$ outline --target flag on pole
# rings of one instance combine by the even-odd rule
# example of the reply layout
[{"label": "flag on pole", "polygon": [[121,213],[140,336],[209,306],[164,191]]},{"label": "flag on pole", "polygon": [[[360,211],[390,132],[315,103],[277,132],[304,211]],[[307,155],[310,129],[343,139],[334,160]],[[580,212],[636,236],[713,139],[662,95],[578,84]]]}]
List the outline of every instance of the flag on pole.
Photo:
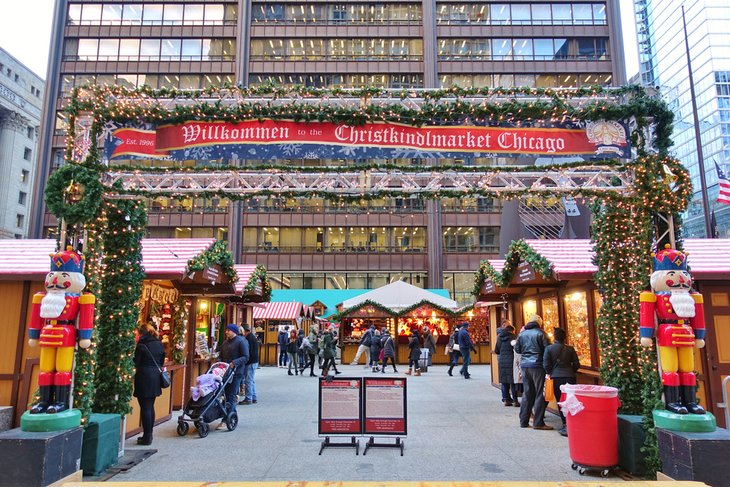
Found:
[{"label": "flag on pole", "polygon": [[730,179],[725,175],[720,167],[716,161],[715,162],[719,187],[719,192],[717,200],[718,203],[730,204]]},{"label": "flag on pole", "polygon": [[715,214],[715,210],[713,209],[711,213],[711,218],[710,223],[711,233],[710,238],[715,238],[713,239],[719,238],[719,231],[717,226],[717,222]]}]

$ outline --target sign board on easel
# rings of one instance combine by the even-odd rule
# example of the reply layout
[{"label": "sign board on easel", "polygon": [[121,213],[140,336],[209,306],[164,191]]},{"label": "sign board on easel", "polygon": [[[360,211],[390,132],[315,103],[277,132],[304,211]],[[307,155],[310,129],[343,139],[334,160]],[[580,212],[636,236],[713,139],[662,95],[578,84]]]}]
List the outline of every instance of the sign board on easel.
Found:
[{"label": "sign board on easel", "polygon": [[406,386],[407,382],[405,378],[365,378],[363,394],[363,425],[363,435],[372,435],[366,445],[364,451],[364,456],[368,449],[374,447],[389,447],[400,448],[402,457],[404,444],[398,436],[393,443],[375,443],[374,435],[394,436],[395,435],[407,435],[407,417]]},{"label": "sign board on easel", "polygon": [[[355,435],[362,435],[362,378],[330,378],[319,380],[319,406],[318,431],[319,435],[326,435],[320,449],[319,454],[327,447],[356,447],[356,454],[359,454],[359,442],[355,440]],[[349,443],[333,443],[329,435],[352,435]]]}]

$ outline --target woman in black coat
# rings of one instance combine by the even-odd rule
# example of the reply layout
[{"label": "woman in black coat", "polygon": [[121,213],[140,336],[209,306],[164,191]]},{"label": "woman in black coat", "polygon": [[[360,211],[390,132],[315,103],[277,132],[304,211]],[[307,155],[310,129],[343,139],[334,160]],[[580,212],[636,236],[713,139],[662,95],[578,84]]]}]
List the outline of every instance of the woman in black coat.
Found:
[{"label": "woman in black coat", "polygon": [[134,361],[136,370],[134,378],[134,395],[139,403],[143,430],[143,436],[137,439],[137,443],[143,445],[150,445],[152,441],[152,436],[155,418],[154,404],[156,397],[161,396],[161,386],[160,369],[164,366],[165,357],[164,346],[160,341],[156,331],[153,326],[148,324],[140,327],[140,337],[135,350]]},{"label": "woman in black coat", "polygon": [[411,338],[408,345],[409,349],[409,370],[404,374],[411,375],[412,369],[415,368],[414,375],[419,376],[421,375],[419,364],[420,354],[420,340],[419,336],[418,331],[414,330]]},{"label": "woman in black coat", "polygon": [[499,330],[498,336],[495,348],[495,352],[498,356],[498,360],[499,382],[501,383],[502,399],[505,406],[511,406],[519,402],[517,395],[517,387],[514,380],[513,368],[514,354],[514,350],[511,341],[515,340],[514,329],[513,325],[507,325]]}]

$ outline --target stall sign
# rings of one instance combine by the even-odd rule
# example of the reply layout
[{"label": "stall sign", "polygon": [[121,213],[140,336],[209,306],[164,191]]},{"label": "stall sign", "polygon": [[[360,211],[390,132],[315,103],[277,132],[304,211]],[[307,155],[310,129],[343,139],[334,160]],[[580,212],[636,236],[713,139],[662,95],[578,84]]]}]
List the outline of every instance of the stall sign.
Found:
[{"label": "stall sign", "polygon": [[165,287],[152,283],[148,284],[144,284],[142,292],[142,296],[143,300],[149,300],[164,304],[171,304],[177,301],[179,294],[178,289]]},{"label": "stall sign", "polygon": [[516,277],[516,283],[522,283],[534,280],[536,276],[535,271],[529,263],[525,262],[520,262],[517,268]]},{"label": "stall sign", "polygon": [[220,270],[215,267],[208,267],[203,270],[202,275],[203,280],[208,281],[212,283],[221,283],[220,277],[221,278]]},{"label": "stall sign", "polygon": [[364,397],[364,435],[407,435],[407,423],[406,380],[398,378],[365,378]]},{"label": "stall sign", "polygon": [[496,286],[494,282],[490,279],[486,279],[482,285],[480,292],[483,294],[490,294],[496,292],[497,287]]},{"label": "stall sign", "polygon": [[362,434],[362,410],[361,406],[362,394],[362,378],[340,378],[329,381],[319,380],[319,408],[318,429],[320,435],[341,434],[345,435]]}]

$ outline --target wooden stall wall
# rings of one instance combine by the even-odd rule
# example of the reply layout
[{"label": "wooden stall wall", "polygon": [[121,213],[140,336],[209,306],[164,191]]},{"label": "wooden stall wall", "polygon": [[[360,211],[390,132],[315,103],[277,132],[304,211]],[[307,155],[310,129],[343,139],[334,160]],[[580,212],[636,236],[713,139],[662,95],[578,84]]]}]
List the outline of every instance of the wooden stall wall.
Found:
[{"label": "wooden stall wall", "polygon": [[[726,376],[730,376],[730,286],[726,285],[701,282],[698,287],[704,297],[707,333],[706,338],[706,347],[696,354],[696,367],[703,366],[698,378],[699,387],[698,396],[702,405],[715,414],[718,426],[728,428],[730,425],[726,424],[725,410],[717,407],[717,405],[725,402],[722,382]],[[730,398],[730,389],[724,393]],[[702,352],[701,361],[697,356]]]}]

